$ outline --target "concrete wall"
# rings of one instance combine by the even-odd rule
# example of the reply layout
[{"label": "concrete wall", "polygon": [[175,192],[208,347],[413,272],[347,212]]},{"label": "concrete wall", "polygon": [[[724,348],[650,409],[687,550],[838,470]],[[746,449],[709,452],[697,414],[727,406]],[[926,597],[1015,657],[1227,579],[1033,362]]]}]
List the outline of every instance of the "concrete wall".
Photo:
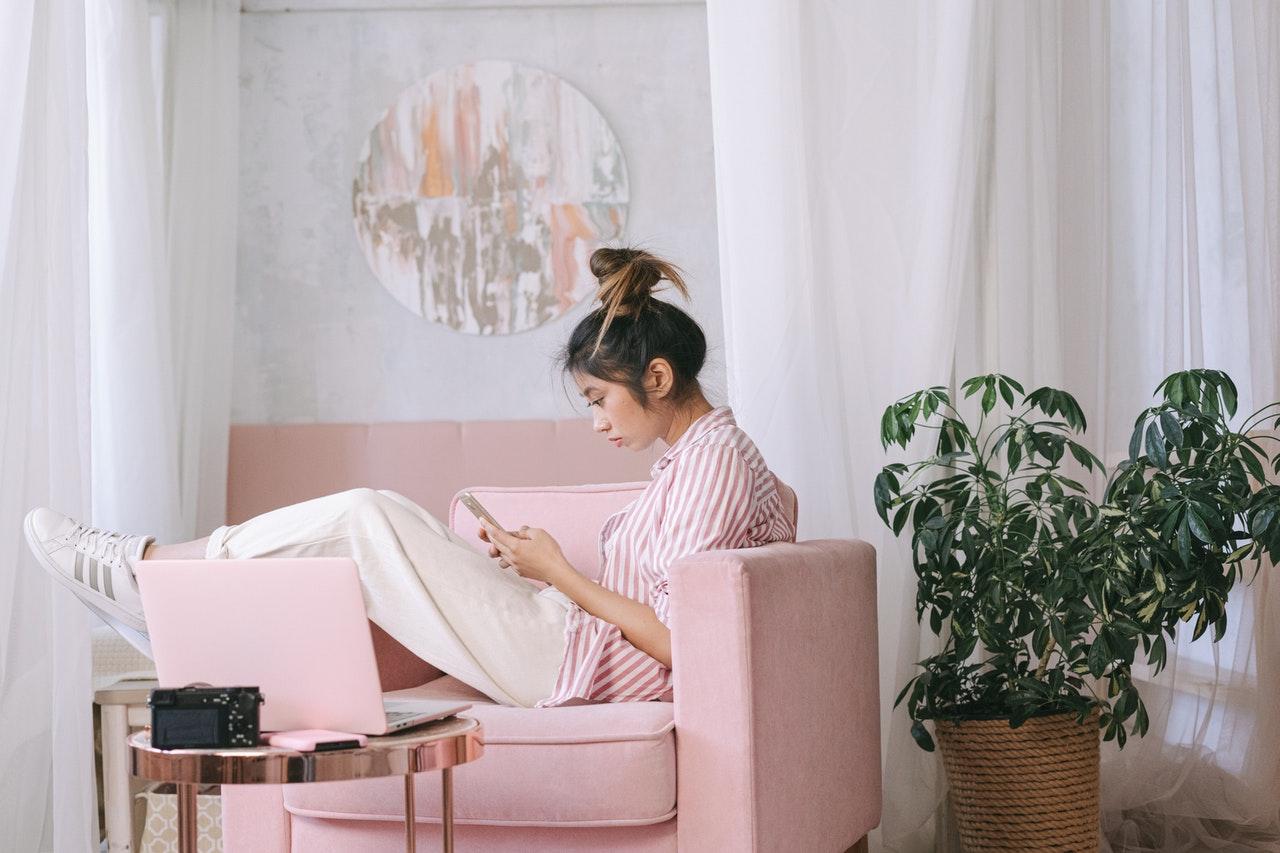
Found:
[{"label": "concrete wall", "polygon": [[503,336],[470,336],[424,320],[400,305],[372,275],[356,243],[351,216],[351,184],[360,148],[371,128],[403,88],[441,68],[484,58],[523,62],[557,74],[579,89],[610,122],[627,159],[631,195],[626,238],[668,257],[687,269],[693,304],[680,302],[707,332],[710,352],[703,383],[713,404],[725,403],[712,146],[704,5],[697,2],[577,2],[422,0],[245,0],[241,21],[241,118],[239,253],[232,421],[242,423],[511,419],[586,415],[575,386],[552,371],[551,356],[590,307],[589,302],[534,330]]}]

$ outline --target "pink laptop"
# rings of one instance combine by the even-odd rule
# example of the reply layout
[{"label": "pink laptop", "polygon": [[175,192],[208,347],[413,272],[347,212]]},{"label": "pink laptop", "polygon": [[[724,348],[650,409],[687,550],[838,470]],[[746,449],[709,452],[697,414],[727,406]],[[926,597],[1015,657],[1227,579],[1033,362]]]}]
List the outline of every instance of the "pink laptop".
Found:
[{"label": "pink laptop", "polygon": [[250,560],[147,560],[134,563],[160,686],[179,687],[201,682],[216,686],[258,686],[263,695],[260,731],[324,729],[372,735],[383,734],[455,714],[472,706],[468,702],[434,699],[388,699],[382,693],[356,565],[350,558],[258,558]]}]

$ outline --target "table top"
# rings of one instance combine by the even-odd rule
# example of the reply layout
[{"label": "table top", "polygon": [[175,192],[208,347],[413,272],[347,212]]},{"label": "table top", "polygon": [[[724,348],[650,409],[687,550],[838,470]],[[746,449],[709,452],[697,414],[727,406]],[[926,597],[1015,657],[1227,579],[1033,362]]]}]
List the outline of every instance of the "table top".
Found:
[{"label": "table top", "polygon": [[402,775],[452,767],[478,759],[483,753],[483,728],[479,721],[465,716],[453,716],[392,734],[369,738],[366,747],[322,752],[302,752],[269,746],[223,749],[185,749],[163,750],[151,747],[149,727],[129,736],[132,775],[150,781],[208,784],[277,784],[347,780]]},{"label": "table top", "polygon": [[146,704],[152,689],[159,687],[159,682],[153,679],[144,679],[140,680],[124,680],[103,688],[96,691],[94,701],[100,705],[117,705]]}]

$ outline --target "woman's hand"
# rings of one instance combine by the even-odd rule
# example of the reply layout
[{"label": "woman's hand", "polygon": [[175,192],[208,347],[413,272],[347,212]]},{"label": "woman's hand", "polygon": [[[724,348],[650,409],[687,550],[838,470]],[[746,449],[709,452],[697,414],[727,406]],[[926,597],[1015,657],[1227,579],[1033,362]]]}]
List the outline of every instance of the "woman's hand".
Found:
[{"label": "woman's hand", "polygon": [[493,527],[481,519],[480,538],[491,543],[489,557],[498,557],[500,567],[512,567],[523,577],[554,585],[567,569],[572,571],[557,541],[546,530],[524,526],[515,532],[509,532]]}]

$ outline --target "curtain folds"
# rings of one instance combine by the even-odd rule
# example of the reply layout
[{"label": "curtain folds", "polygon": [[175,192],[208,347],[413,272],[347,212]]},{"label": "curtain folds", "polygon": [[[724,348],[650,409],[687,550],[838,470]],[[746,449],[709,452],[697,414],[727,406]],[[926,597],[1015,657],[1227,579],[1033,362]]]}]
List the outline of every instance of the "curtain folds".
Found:
[{"label": "curtain folds", "polygon": [[94,390],[94,522],[105,527],[154,533],[164,542],[201,537],[223,522],[230,406],[238,156],[238,4],[231,0],[189,0],[161,3],[155,16],[145,0],[115,0],[90,6],[89,60],[95,85],[89,105],[91,162],[110,165],[91,174]]},{"label": "curtain folds", "polygon": [[[889,460],[878,440],[878,417],[889,402],[914,389],[996,370],[1075,393],[1090,420],[1086,441],[1111,465],[1125,453],[1132,421],[1166,373],[1192,366],[1225,368],[1240,384],[1242,409],[1280,397],[1280,10],[1265,2],[1124,4],[1099,2],[903,4],[710,0],[708,18],[727,370],[734,411],[783,479],[808,497],[800,537],[857,536],[879,551],[882,730],[885,744],[885,809],[880,841],[886,850],[956,850],[945,816],[945,791],[936,759],[916,749],[891,699],[936,639],[914,624],[914,580],[907,551],[889,533],[869,505],[872,477]],[[1277,657],[1275,577],[1237,591],[1229,634],[1217,647],[1180,641],[1175,662],[1143,691],[1152,712],[1152,731],[1120,752],[1108,743],[1103,764],[1104,836],[1115,850],[1275,849],[1280,748],[1262,736],[1276,725],[1274,678],[1264,665]]]},{"label": "curtain folds", "polygon": [[156,534],[164,541],[195,538],[224,522],[234,286],[237,166],[238,4],[233,0],[170,0],[153,8],[144,0],[115,0],[86,4],[65,0],[18,0],[0,5],[0,353],[0,644],[0,849],[83,852],[97,848],[91,709],[90,615],[44,577],[22,538],[21,519],[32,506],[46,505],[101,526]]},{"label": "curtain folds", "polygon": [[88,249],[84,6],[72,0],[17,0],[0,8],[0,556],[0,811],[0,849],[30,851],[86,851],[97,846],[95,791],[92,770],[89,615],[70,595],[46,582],[23,538],[22,519],[31,506],[48,503],[82,515],[89,511]]}]

